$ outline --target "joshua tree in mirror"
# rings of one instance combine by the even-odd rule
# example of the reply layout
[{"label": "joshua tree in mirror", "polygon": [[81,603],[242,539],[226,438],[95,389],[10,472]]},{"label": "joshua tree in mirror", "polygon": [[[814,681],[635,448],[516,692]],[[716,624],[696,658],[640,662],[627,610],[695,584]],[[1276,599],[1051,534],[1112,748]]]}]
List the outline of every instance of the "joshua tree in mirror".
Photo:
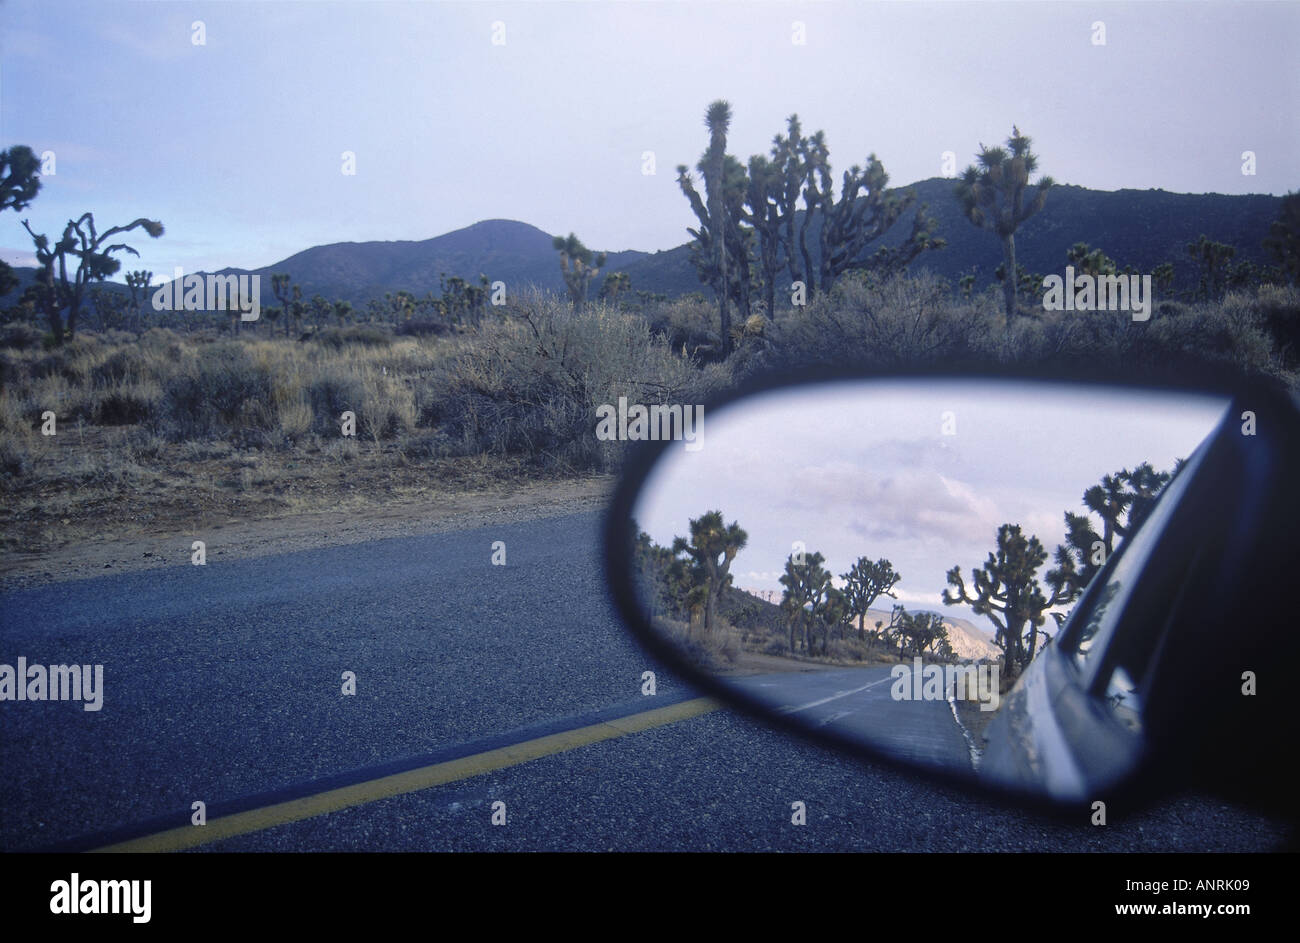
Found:
[{"label": "joshua tree in mirror", "polygon": [[599,273],[606,261],[606,253],[594,254],[571,232],[568,237],[554,236],[552,245],[559,253],[561,270],[574,312],[580,312],[585,305],[590,283]]},{"label": "joshua tree in mirror", "polygon": [[927,649],[936,648],[940,642],[947,643],[947,630],[941,615],[929,612],[909,613],[901,605],[896,608],[891,624],[899,642],[899,656],[903,657],[908,647],[918,655],[925,653]]},{"label": "joshua tree in mirror", "polygon": [[[142,227],[153,239],[162,236],[165,229],[160,222],[141,217],[126,225],[112,227],[102,233],[98,232],[92,213],[87,212],[77,219],[68,222],[60,239],[52,245],[46,235],[34,233],[26,219],[22,224],[33,239],[40,272],[38,284],[39,301],[48,322],[56,345],[74,337],[79,316],[89,284],[103,281],[120,270],[121,262],[111,256],[123,251],[139,256],[134,248],[124,243],[108,243],[113,237]],[[68,257],[78,259],[75,271],[69,274]]]},{"label": "joshua tree in mirror", "polygon": [[669,548],[656,545],[647,533],[639,530],[633,520],[631,529],[639,535],[635,540],[633,553],[639,579],[642,598],[651,617],[676,616],[689,606],[689,598],[692,588],[690,575],[684,561]]},{"label": "joshua tree in mirror", "polygon": [[692,583],[696,592],[695,598],[703,597],[703,628],[706,636],[716,624],[716,603],[722,591],[731,581],[730,566],[737,553],[745,547],[748,537],[735,521],[725,526],[721,512],[715,510],[689,522],[690,538],[676,537],[672,545],[672,554],[677,555],[684,553],[690,558]]},{"label": "joshua tree in mirror", "polygon": [[832,585],[827,589],[820,605],[814,610],[814,614],[822,628],[822,656],[829,655],[829,642],[832,629],[839,625],[841,629],[841,640],[843,636],[843,627],[848,617],[847,603],[843,592]]},{"label": "joshua tree in mirror", "polygon": [[876,620],[874,631],[868,633],[868,643],[871,647],[879,640],[887,646],[892,646],[896,631],[905,613],[905,607],[901,604],[892,605],[890,621],[887,625],[881,620]]},{"label": "joshua tree in mirror", "polygon": [[782,598],[781,609],[788,618],[790,651],[794,653],[796,649],[796,627],[800,630],[801,648],[806,653],[811,653],[810,624],[825,607],[828,594],[832,588],[832,574],[822,566],[826,559],[819,552],[804,552],[800,561],[792,554],[787,559],[780,581],[785,588]]},{"label": "joshua tree in mirror", "polygon": [[1002,242],[1005,275],[1003,282],[1008,327],[1015,316],[1017,287],[1015,275],[1019,271],[1016,263],[1015,232],[1022,223],[1043,208],[1048,192],[1053,185],[1053,179],[1044,175],[1032,188],[1028,180],[1037,168],[1037,158],[1030,150],[1031,139],[1014,128],[1004,147],[988,148],[981,144],[976,164],[967,167],[957,185],[956,194],[969,220],[975,225],[995,233]]},{"label": "joshua tree in mirror", "polygon": [[[1065,511],[1066,544],[1057,547],[1056,556],[1058,569],[1049,574],[1049,583],[1061,583],[1061,601],[1067,603],[1075,600],[1114,552],[1118,538],[1125,538],[1139,525],[1149,512],[1160,492],[1172,477],[1172,472],[1155,470],[1150,463],[1144,462],[1131,471],[1124,469],[1103,477],[1101,482],[1090,487],[1083,494],[1082,503],[1100,522],[1100,532],[1089,515]],[[1184,460],[1178,459],[1174,472]]]},{"label": "joshua tree in mirror", "polygon": [[1015,674],[1032,660],[1037,649],[1039,629],[1044,623],[1046,611],[1064,602],[1070,591],[1068,577],[1053,570],[1048,581],[1055,584],[1050,598],[1045,595],[1036,574],[1049,555],[1036,536],[1024,537],[1020,525],[1004,524],[998,530],[996,552],[991,552],[981,569],[972,569],[973,595],[967,588],[958,565],[947,572],[947,582],[954,591],[943,589],[943,600],[946,605],[968,604],[976,614],[987,616],[996,628],[994,644],[1003,651],[1007,675]]},{"label": "joshua tree in mirror", "polygon": [[867,640],[864,625],[865,614],[881,595],[897,598],[891,589],[901,580],[901,575],[895,572],[890,561],[883,558],[873,562],[864,556],[859,558],[848,572],[840,576],[845,582],[844,592],[849,618],[857,617],[859,640]]}]

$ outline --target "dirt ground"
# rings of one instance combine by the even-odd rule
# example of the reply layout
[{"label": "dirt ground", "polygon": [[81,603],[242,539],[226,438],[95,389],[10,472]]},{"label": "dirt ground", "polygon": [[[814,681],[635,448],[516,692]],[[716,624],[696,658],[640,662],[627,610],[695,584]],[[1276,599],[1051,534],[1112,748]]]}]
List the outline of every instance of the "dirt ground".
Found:
[{"label": "dirt ground", "polygon": [[26,501],[26,509],[10,503],[0,520],[0,588],[6,591],[111,572],[131,572],[189,561],[192,541],[203,539],[209,559],[246,558],[327,546],[524,521],[604,508],[614,487],[613,477],[485,482],[482,475],[452,473],[415,475],[408,466],[397,482],[384,475],[358,475],[356,466],[332,481],[314,475],[305,493],[251,489],[236,493],[221,489],[147,489],[137,494],[90,494],[83,503],[63,502],[56,517]]}]

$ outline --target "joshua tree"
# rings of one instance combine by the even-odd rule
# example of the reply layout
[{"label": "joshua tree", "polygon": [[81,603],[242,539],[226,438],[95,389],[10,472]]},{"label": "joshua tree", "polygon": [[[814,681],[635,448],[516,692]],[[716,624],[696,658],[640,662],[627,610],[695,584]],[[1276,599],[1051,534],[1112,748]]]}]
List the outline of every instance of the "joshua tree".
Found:
[{"label": "joshua tree", "polygon": [[969,220],[975,225],[995,233],[1002,242],[1005,271],[1003,282],[1008,327],[1016,313],[1017,274],[1015,232],[1022,223],[1043,208],[1048,192],[1053,185],[1053,179],[1044,175],[1031,189],[1029,179],[1037,167],[1037,157],[1030,151],[1031,139],[1014,127],[1004,147],[987,148],[981,143],[977,163],[966,168],[956,188],[956,194]]},{"label": "joshua tree", "polygon": [[909,642],[913,651],[919,654],[947,639],[947,630],[941,615],[929,612],[915,613],[908,613],[903,607],[899,607],[896,617],[895,627],[900,643],[899,655],[902,656]]},{"label": "joshua tree", "polygon": [[0,151],[0,212],[6,209],[21,210],[27,207],[35,198],[41,187],[39,176],[40,161],[29,146],[17,145],[6,150]]},{"label": "joshua tree", "polygon": [[143,311],[145,302],[148,297],[148,290],[153,278],[153,273],[145,270],[138,270],[127,273],[125,280],[130,293],[131,307],[134,316],[135,328],[142,328],[144,320]]},{"label": "joshua tree", "polygon": [[630,276],[625,272],[607,273],[601,287],[599,298],[614,304],[619,295],[625,293],[630,287]]},{"label": "joshua tree", "polygon": [[728,307],[729,290],[726,240],[727,220],[725,215],[726,205],[723,189],[725,184],[724,163],[727,135],[731,118],[730,104],[724,100],[716,100],[707,109],[705,121],[710,137],[709,147],[705,157],[704,174],[709,217],[715,237],[713,244],[714,266],[718,274],[720,289],[718,294],[722,351],[724,357],[731,352],[730,319]]},{"label": "joshua tree", "polygon": [[[843,592],[832,585],[826,591],[820,603],[813,612],[814,617],[822,627],[823,633],[822,655],[829,655],[829,639],[832,628],[838,625],[842,627],[848,616],[848,608]],[[844,632],[841,627],[841,638]]]},{"label": "joshua tree", "polygon": [[[7,209],[22,210],[35,198],[41,186],[39,175],[39,160],[31,149],[24,145],[18,145],[0,152],[0,211]],[[8,293],[19,283],[8,263],[0,260],[0,295]]]},{"label": "joshua tree", "polygon": [[677,166],[678,182],[700,224],[699,230],[688,228],[695,241],[692,248],[692,259],[702,280],[713,288],[718,301],[722,356],[728,356],[733,346],[730,303],[733,294],[739,299],[742,318],[747,316],[749,283],[748,236],[739,226],[746,217],[744,203],[746,198],[747,176],[744,166],[725,153],[731,114],[729,102],[717,99],[706,110],[705,123],[710,135],[709,145],[696,167],[704,178],[705,197],[700,197],[686,165]]},{"label": "joshua tree", "polygon": [[1208,299],[1221,297],[1227,284],[1230,262],[1237,250],[1232,246],[1210,240],[1202,233],[1196,242],[1189,242],[1186,247],[1187,252],[1196,265],[1199,273],[1196,296]]},{"label": "joshua tree", "polygon": [[560,264],[562,273],[574,312],[580,312],[585,305],[590,282],[596,277],[606,261],[606,253],[594,254],[571,232],[568,237],[554,236],[552,247],[559,251]]},{"label": "joshua tree", "polygon": [[814,211],[819,218],[818,239],[818,278],[815,286],[809,277],[809,291],[829,292],[837,278],[848,271],[870,269],[897,271],[903,268],[923,250],[943,247],[944,241],[933,236],[937,222],[929,217],[924,206],[919,207],[908,240],[896,249],[880,249],[872,257],[865,256],[866,248],[891,228],[916,199],[913,191],[895,192],[887,189],[889,176],[875,154],[869,155],[865,168],[854,164],[843,176],[839,197],[835,196],[827,146],[820,131],[809,140],[809,175],[805,195],[808,207],[801,230],[801,253],[811,276],[811,264],[806,245],[806,236]]},{"label": "joshua tree", "polygon": [[802,646],[804,651],[810,651],[809,621],[825,608],[827,594],[832,588],[832,574],[821,565],[826,561],[821,553],[809,552],[803,554],[801,563],[793,554],[786,561],[784,574],[779,579],[784,588],[781,608],[790,618],[790,652],[795,652],[795,628],[798,623],[802,628]]},{"label": "joshua tree", "polygon": [[1117,267],[1114,261],[1104,254],[1100,248],[1092,249],[1086,242],[1076,242],[1067,252],[1067,262],[1075,268],[1076,272],[1093,276],[1112,275],[1116,273]]},{"label": "joshua tree", "polygon": [[[120,270],[121,262],[112,257],[114,253],[125,251],[138,256],[136,249],[123,243],[108,244],[112,237],[141,227],[153,238],[159,238],[165,230],[161,222],[140,218],[124,226],[115,226],[99,234],[92,213],[87,212],[77,219],[68,222],[60,239],[52,245],[46,235],[34,233],[26,219],[22,224],[33,239],[38,263],[41,268],[39,297],[56,345],[61,345],[65,337],[74,338],[78,318],[89,284],[103,281]],[[78,259],[76,271],[69,275],[68,256]],[[65,307],[67,311],[66,322],[63,315]]]},{"label": "joshua tree", "polygon": [[747,542],[747,534],[734,522],[725,526],[721,511],[711,511],[689,522],[690,540],[678,536],[673,542],[672,551],[675,556],[686,552],[692,563],[692,582],[703,591],[704,631],[707,635],[715,625],[717,600],[722,591],[731,581],[729,570],[732,561]]},{"label": "joshua tree", "polygon": [[[286,338],[290,336],[290,323],[301,318],[302,313],[301,292],[300,287],[291,283],[291,276],[287,273],[274,273],[271,278],[273,295],[279,303],[284,314],[284,332]],[[268,317],[268,320],[274,321],[275,317]]]},{"label": "joshua tree", "polygon": [[[945,605],[967,604],[978,614],[988,616],[995,626],[995,643],[1004,653],[1007,673],[1015,673],[1032,661],[1037,647],[1039,629],[1044,623],[1047,610],[1065,601],[1070,592],[1068,575],[1055,571],[1047,576],[1054,587],[1050,598],[1045,595],[1036,575],[1037,570],[1047,559],[1047,552],[1036,536],[1024,537],[1019,525],[1003,524],[998,531],[996,552],[991,552],[981,569],[972,569],[974,593],[969,592],[962,578],[960,566],[954,566],[947,574],[947,582],[956,591],[942,590]],[[1027,627],[1028,645],[1024,642]]]},{"label": "joshua tree", "polygon": [[1175,270],[1173,264],[1169,262],[1164,262],[1154,268],[1152,273],[1156,290],[1163,295],[1167,295],[1172,288],[1175,275]]},{"label": "joshua tree", "polygon": [[1278,219],[1271,224],[1269,234],[1263,244],[1275,258],[1284,279],[1294,284],[1300,284],[1300,192],[1287,194],[1282,200]]},{"label": "joshua tree", "polygon": [[783,176],[781,166],[760,155],[750,157],[748,164],[745,219],[752,227],[758,238],[758,269],[766,317],[775,318],[775,293],[776,275],[781,270],[785,255],[782,234]]},{"label": "joshua tree", "polygon": [[844,592],[850,617],[857,616],[858,622],[859,640],[865,640],[864,618],[867,612],[882,594],[896,599],[892,589],[902,576],[894,572],[891,561],[882,558],[874,563],[864,556],[858,559],[849,571],[841,576],[845,583]]},{"label": "joshua tree", "polygon": [[1061,602],[1068,603],[1075,599],[1114,552],[1117,538],[1125,538],[1145,519],[1160,492],[1172,477],[1173,472],[1157,472],[1150,463],[1143,462],[1131,471],[1124,469],[1103,478],[1084,492],[1082,502],[1089,512],[1101,521],[1100,533],[1089,516],[1065,511],[1066,544],[1058,546],[1055,556],[1059,569],[1049,575],[1049,583],[1063,582]]}]

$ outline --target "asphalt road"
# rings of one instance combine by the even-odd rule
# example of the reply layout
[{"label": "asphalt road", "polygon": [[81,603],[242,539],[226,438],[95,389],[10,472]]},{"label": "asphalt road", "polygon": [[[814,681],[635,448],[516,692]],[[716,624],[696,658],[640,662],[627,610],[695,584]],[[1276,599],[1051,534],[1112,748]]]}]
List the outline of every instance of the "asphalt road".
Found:
[{"label": "asphalt road", "polygon": [[[362,782],[406,757],[453,756],[578,726],[594,712],[629,713],[693,696],[680,682],[641,653],[607,602],[599,560],[598,515],[588,513],[530,523],[96,578],[0,596],[0,664],[104,664],[104,701],[98,713],[69,702],[0,702],[0,850],[26,850],[155,819],[185,822],[196,799],[214,808],[243,799],[254,808],[269,794],[304,794],[303,783],[346,774]],[[410,791],[199,845],[202,850],[940,850],[1260,850],[1283,839],[1282,825],[1214,800],[1188,796],[1134,816],[1114,809],[1107,827],[1050,822],[816,747],[722,709]],[[657,671],[657,696],[642,696],[642,674]],[[506,566],[491,565],[496,540],[506,542]],[[795,801],[808,809],[805,827],[790,822]],[[356,695],[341,694],[345,670],[356,675]],[[490,824],[496,802],[505,802],[506,825]]]},{"label": "asphalt road", "polygon": [[896,699],[892,696],[894,684],[890,666],[876,666],[826,671],[774,673],[732,679],[730,683],[758,701],[809,726],[828,728],[874,747],[900,759],[970,774],[973,766],[970,745],[947,700]]}]

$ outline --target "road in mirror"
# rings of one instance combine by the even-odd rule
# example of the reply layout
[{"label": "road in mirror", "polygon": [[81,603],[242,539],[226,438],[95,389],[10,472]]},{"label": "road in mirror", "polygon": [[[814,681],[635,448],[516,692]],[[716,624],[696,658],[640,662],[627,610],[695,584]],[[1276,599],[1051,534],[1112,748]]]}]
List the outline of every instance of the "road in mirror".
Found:
[{"label": "road in mirror", "polygon": [[695,443],[673,443],[650,472],[634,506],[634,581],[649,624],[694,663],[767,707],[813,727],[825,727],[910,761],[977,774],[994,718],[1020,673],[1055,640],[1086,583],[1149,509],[1171,474],[1221,422],[1226,403],[1213,397],[1055,384],[961,380],[839,382],[792,387],[743,399],[705,417],[704,432]]}]

